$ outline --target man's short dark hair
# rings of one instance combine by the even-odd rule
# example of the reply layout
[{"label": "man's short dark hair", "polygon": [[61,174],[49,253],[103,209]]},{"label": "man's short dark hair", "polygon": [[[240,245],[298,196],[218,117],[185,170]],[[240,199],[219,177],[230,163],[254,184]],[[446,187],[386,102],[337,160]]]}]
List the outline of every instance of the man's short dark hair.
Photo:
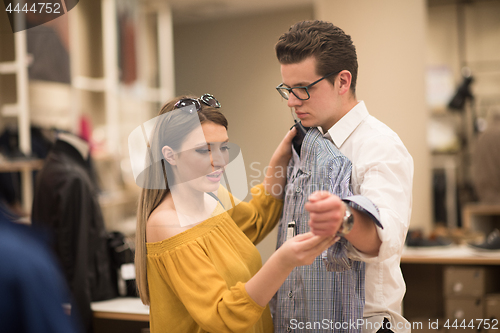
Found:
[{"label": "man's short dark hair", "polygon": [[[355,47],[350,36],[346,34],[343,30],[329,22],[316,20],[314,21],[302,21],[295,24],[290,27],[289,31],[281,35],[275,47],[277,58],[281,64],[292,64],[300,62],[313,55],[317,61],[317,74],[323,76],[333,72],[344,70],[348,70],[352,75],[351,86],[351,90],[354,95],[356,83],[358,67],[356,51]],[[336,76],[333,76],[327,79],[333,83]]]}]

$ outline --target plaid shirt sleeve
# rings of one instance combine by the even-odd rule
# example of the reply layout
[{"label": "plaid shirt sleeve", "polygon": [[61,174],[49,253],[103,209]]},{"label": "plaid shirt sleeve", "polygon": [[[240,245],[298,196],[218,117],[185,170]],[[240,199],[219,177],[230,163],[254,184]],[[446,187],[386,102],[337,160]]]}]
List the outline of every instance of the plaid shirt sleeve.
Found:
[{"label": "plaid shirt sleeve", "polygon": [[[359,195],[353,196],[350,186],[350,179],[352,167],[350,163],[346,163],[336,158],[331,164],[330,169],[330,181],[333,194],[338,195],[347,204],[357,210],[365,213],[369,215],[377,226],[383,229],[380,219],[378,207],[367,198]],[[328,272],[341,272],[352,268],[352,259],[348,258],[349,246],[349,242],[343,236],[341,239],[322,254],[322,258]]]}]

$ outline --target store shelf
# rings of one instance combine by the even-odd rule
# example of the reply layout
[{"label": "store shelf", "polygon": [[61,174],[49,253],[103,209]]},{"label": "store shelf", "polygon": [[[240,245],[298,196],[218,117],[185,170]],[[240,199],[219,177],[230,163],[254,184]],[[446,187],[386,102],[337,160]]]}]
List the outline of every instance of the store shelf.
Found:
[{"label": "store shelf", "polygon": [[[17,61],[6,61],[4,62],[0,62],[0,74],[17,74],[18,70],[19,62]],[[24,61],[25,62],[25,66],[26,68],[31,64],[33,60],[31,56],[28,54],[26,54]]]},{"label": "store shelf", "polygon": [[0,63],[0,74],[16,74],[17,70],[17,63],[14,61],[10,62],[4,62]]},{"label": "store shelf", "polygon": [[14,172],[18,172],[28,170],[38,170],[43,167],[44,159],[30,159],[28,160],[14,160],[16,161],[9,160],[5,161],[5,160],[0,161],[0,173]]},{"label": "store shelf", "polygon": [[73,87],[78,89],[96,92],[105,92],[106,90],[106,79],[104,78],[94,78],[79,76],[75,76],[73,79],[72,83]]},{"label": "store shelf", "polygon": [[18,104],[6,104],[2,106],[1,112],[2,116],[7,117],[17,117],[19,114],[19,108]]},{"label": "store shelf", "polygon": [[[28,67],[33,59],[27,52],[27,38],[26,31],[19,31],[13,35],[13,44],[2,46],[14,50],[15,60],[0,62],[0,74],[6,74],[15,76],[15,94],[16,98],[15,103],[2,105],[0,112],[2,117],[8,117],[17,118],[18,136],[18,140],[19,150],[26,156],[31,156],[30,112],[29,107],[28,74]],[[0,167],[1,172],[21,172],[21,202],[23,210],[28,214],[31,210],[31,206],[33,198],[33,184],[32,169],[41,167],[42,163],[37,164],[30,161],[17,161],[1,160]],[[0,100],[11,92],[0,91]]]},{"label": "store shelf", "polygon": [[482,252],[474,249],[466,245],[448,245],[450,246],[432,247],[405,247],[402,254],[401,263],[408,264],[437,264],[470,265],[500,265],[500,252],[492,251],[491,253],[483,251]]},{"label": "store shelf", "polygon": [[91,307],[94,317],[97,318],[123,320],[142,321],[149,322],[149,306],[144,305],[139,298],[126,297],[124,298],[119,298],[96,302],[91,302]]},{"label": "store shelf", "polygon": [[[407,289],[403,302],[404,316],[411,321],[419,321],[420,317],[426,320],[440,318],[440,321],[450,315],[450,302],[454,303],[456,299],[445,294],[447,270],[471,271],[475,273],[469,275],[476,276],[476,271],[484,271],[491,275],[493,281],[497,281],[500,276],[500,253],[494,251],[490,253],[477,251],[465,245],[453,245],[444,247],[426,248],[405,248],[401,260],[401,266]],[[472,282],[467,285],[463,283],[464,288],[476,285]],[[473,300],[483,299],[487,295],[483,294]],[[458,278],[459,274],[451,274]]]},{"label": "store shelf", "polygon": [[486,233],[487,234],[492,231],[496,228],[500,229],[500,204],[471,203],[465,206],[462,213],[463,217],[464,227],[471,230],[478,230]]}]

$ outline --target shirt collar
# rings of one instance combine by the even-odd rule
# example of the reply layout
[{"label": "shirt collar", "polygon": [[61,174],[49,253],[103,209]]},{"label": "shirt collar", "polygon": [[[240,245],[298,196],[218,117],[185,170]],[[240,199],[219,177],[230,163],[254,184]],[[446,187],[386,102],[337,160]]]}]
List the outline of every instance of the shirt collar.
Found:
[{"label": "shirt collar", "polygon": [[329,136],[330,136],[333,143],[338,147],[339,149],[356,128],[369,114],[364,102],[365,101],[361,101],[355,106],[346,114],[335,124],[328,131]]}]

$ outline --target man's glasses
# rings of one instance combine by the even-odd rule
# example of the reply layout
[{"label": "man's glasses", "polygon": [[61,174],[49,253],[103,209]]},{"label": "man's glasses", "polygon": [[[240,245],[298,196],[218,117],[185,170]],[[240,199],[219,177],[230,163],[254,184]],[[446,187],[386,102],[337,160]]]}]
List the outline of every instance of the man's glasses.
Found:
[{"label": "man's glasses", "polygon": [[207,105],[215,108],[219,108],[222,106],[221,105],[213,95],[209,94],[204,94],[199,99],[187,98],[181,99],[174,104],[174,108],[182,108],[188,106],[194,105],[196,109],[197,112],[201,111],[201,106],[200,102],[202,102]]},{"label": "man's glasses", "polygon": [[341,71],[338,71],[327,74],[316,81],[306,86],[290,87],[292,88],[286,87],[285,88],[284,83],[282,83],[276,87],[277,90],[284,99],[288,100],[291,93],[300,100],[307,100],[310,98],[309,89],[310,88],[319,82],[335,74],[337,74]]}]

